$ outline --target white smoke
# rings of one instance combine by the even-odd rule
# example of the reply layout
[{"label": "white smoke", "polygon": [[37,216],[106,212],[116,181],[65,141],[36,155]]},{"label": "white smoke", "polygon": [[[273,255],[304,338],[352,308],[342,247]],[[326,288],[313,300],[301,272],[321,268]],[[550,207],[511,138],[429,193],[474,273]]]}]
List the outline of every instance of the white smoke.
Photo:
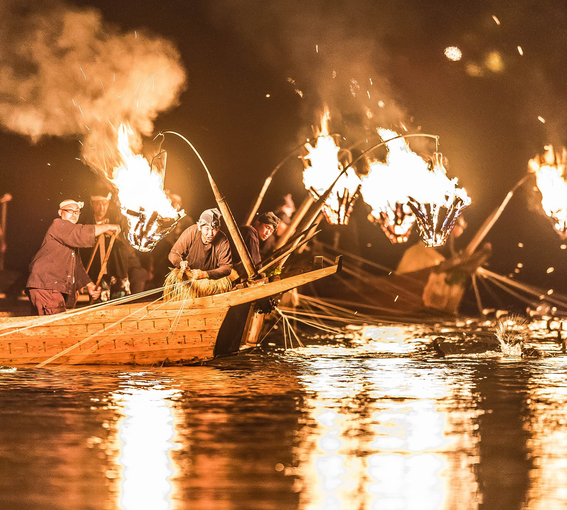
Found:
[{"label": "white smoke", "polygon": [[176,105],[186,82],[186,76],[177,49],[169,42],[141,31],[123,33],[106,23],[96,9],[78,9],[56,1],[0,0],[0,13],[2,21],[0,25],[0,123],[4,128],[29,137],[34,141],[46,136],[68,137],[77,135],[83,144],[82,156],[91,167],[109,177],[119,161],[116,147],[117,131],[120,124],[128,123],[137,134],[151,135],[157,114]]}]

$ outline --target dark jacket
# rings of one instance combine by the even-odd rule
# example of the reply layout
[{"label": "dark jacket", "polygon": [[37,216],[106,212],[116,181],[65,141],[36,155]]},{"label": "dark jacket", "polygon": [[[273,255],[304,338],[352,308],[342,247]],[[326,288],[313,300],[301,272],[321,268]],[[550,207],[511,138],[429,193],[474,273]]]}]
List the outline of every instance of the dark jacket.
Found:
[{"label": "dark jacket", "polygon": [[174,266],[179,268],[181,260],[186,260],[190,269],[198,269],[208,272],[208,279],[217,279],[228,276],[231,272],[232,268],[232,260],[230,244],[225,234],[221,231],[218,232],[211,244],[205,245],[202,241],[201,234],[196,224],[187,228],[180,236],[173,246],[169,254],[169,259]]},{"label": "dark jacket", "polygon": [[95,241],[95,225],[75,224],[57,217],[48,229],[41,246],[30,265],[30,274],[25,288],[33,288],[55,290],[65,294],[71,294],[80,289],[91,282],[85,270],[78,252],[78,248],[94,247]]}]

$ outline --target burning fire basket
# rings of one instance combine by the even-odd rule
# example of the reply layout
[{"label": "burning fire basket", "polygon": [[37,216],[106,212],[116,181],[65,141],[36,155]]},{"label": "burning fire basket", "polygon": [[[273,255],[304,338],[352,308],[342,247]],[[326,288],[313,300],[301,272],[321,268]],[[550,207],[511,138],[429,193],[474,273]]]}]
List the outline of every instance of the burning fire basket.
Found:
[{"label": "burning fire basket", "polygon": [[541,194],[541,201],[542,209],[549,218],[552,224],[554,229],[563,240],[567,239],[567,182],[566,177],[567,155],[567,151],[564,147],[559,151],[555,151],[552,145],[545,146],[546,151],[543,156],[537,155],[529,161],[528,166],[531,172],[535,174],[536,184]]},{"label": "burning fire basket", "polygon": [[379,216],[377,219],[372,213],[368,217],[369,221],[379,224],[382,230],[392,244],[403,243],[407,242],[411,233],[416,217],[409,206],[405,203],[396,202],[393,206],[388,202],[388,209],[383,209],[379,211]]},{"label": "burning fire basket", "polygon": [[134,211],[123,207],[121,211],[126,218],[128,223],[128,229],[127,238],[130,244],[136,249],[141,252],[149,252],[153,250],[157,243],[174,229],[176,225],[185,215],[184,211],[180,211],[175,218],[164,218],[159,215],[157,211],[147,212],[142,208],[138,211]]},{"label": "burning fire basket", "polygon": [[456,221],[463,211],[470,203],[465,202],[460,196],[454,196],[452,201],[449,205],[433,203],[421,203],[409,196],[408,205],[415,214],[419,232],[423,242],[428,247],[434,247],[443,246],[452,230]]},{"label": "burning fire basket", "polygon": [[[334,192],[331,199],[322,206],[322,211],[327,222],[332,225],[348,225],[350,216],[353,210],[354,204],[360,195],[360,184],[352,194],[348,188],[343,188],[341,196],[340,191]],[[311,187],[309,190],[313,197],[317,200],[321,197],[315,189]],[[328,204],[330,200],[332,205]]]},{"label": "burning fire basket", "polygon": [[456,221],[466,207],[470,205],[471,201],[465,190],[456,187],[456,179],[451,180],[447,178],[441,153],[435,152],[430,163],[428,178],[436,184],[430,188],[436,191],[421,202],[409,195],[408,205],[415,215],[420,235],[425,245],[429,247],[435,247],[444,245],[454,226]]}]

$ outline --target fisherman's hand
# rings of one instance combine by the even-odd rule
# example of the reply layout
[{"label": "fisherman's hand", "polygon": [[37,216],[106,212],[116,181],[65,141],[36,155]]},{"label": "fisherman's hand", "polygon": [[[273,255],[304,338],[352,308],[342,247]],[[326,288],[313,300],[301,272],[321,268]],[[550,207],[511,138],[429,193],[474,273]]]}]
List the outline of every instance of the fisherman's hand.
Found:
[{"label": "fisherman's hand", "polygon": [[180,263],[179,268],[184,271],[186,271],[188,268],[188,262],[186,260],[182,260]]},{"label": "fisherman's hand", "polygon": [[97,300],[100,296],[101,294],[101,290],[102,290],[100,286],[95,286],[95,284],[91,282],[87,285],[87,289],[89,294],[93,300]]},{"label": "fisherman's hand", "polygon": [[202,270],[195,269],[193,270],[192,271],[192,278],[195,280],[205,279],[208,278],[208,274],[207,272]]},{"label": "fisherman's hand", "polygon": [[118,235],[121,231],[121,229],[120,225],[116,224],[109,224],[108,227],[107,233],[110,234]]}]

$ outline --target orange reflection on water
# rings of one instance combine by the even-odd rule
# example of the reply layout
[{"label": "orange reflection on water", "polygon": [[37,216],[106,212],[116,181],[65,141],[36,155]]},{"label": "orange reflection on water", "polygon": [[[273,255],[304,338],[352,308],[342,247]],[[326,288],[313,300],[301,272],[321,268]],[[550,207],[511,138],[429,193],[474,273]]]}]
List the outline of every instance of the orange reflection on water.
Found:
[{"label": "orange reflection on water", "polygon": [[155,384],[133,385],[114,393],[113,399],[122,415],[116,426],[116,458],[118,475],[117,480],[117,500],[120,508],[124,510],[138,510],[144,508],[155,510],[167,510],[173,508],[174,490],[171,479],[175,477],[177,469],[171,457],[171,453],[175,446],[174,442],[176,423],[175,411],[172,405],[172,398],[178,395],[180,391],[161,387],[158,380]]},{"label": "orange reflection on water", "polygon": [[[455,399],[442,369],[424,367],[418,371],[403,359],[349,359],[347,349],[338,349],[346,352],[328,357],[315,358],[300,379],[309,397],[304,406],[308,413],[305,427],[299,433],[299,443],[296,449],[298,487],[300,491],[300,507],[307,509],[379,508],[430,509],[476,508],[479,503],[478,486],[474,469],[478,459],[478,439],[475,435],[475,420],[478,414],[471,391],[465,397],[470,403],[457,412],[448,413],[444,407],[445,399]],[[461,401],[466,390],[461,387],[457,390]]]},{"label": "orange reflection on water", "polygon": [[546,510],[564,508],[567,500],[567,434],[565,412],[567,405],[567,389],[565,385],[566,375],[564,370],[559,371],[550,364],[538,373],[537,377],[532,377],[531,384],[530,398],[527,404],[530,415],[530,422],[526,425],[531,432],[531,437],[527,444],[533,463],[530,473],[530,484],[526,499],[529,503],[529,508]]}]

